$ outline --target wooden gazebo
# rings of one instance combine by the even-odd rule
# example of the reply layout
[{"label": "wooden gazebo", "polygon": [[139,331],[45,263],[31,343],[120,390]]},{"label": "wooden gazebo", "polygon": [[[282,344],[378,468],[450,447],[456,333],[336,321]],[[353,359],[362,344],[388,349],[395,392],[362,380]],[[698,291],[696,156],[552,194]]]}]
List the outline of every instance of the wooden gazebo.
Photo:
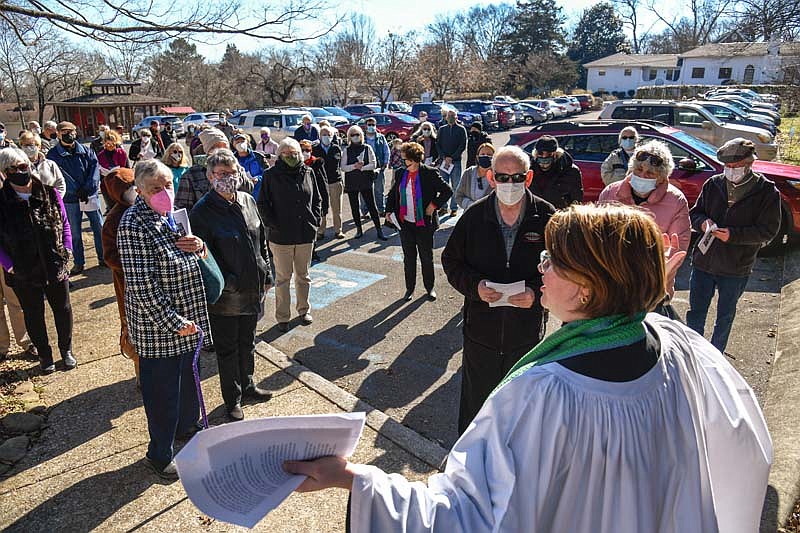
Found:
[{"label": "wooden gazebo", "polygon": [[79,136],[86,138],[96,135],[98,126],[102,124],[109,125],[112,129],[121,124],[127,132],[143,117],[159,114],[159,110],[166,106],[173,106],[177,104],[176,100],[136,94],[133,89],[142,84],[117,78],[105,77],[94,80],[89,87],[89,93],[62,101],[53,101],[48,103],[54,107],[56,121],[71,121],[77,126]]}]

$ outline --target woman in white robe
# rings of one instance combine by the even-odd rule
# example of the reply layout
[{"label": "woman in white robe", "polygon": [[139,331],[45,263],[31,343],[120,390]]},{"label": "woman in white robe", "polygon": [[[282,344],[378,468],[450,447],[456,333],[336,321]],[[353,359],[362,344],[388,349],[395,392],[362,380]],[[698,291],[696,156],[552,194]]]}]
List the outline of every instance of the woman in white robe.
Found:
[{"label": "woman in white robe", "polygon": [[763,416],[750,387],[714,346],[682,324],[645,311],[657,306],[684,256],[673,234],[666,267],[659,228],[637,207],[584,205],[557,212],[548,225],[545,237],[548,251],[539,267],[543,274],[542,305],[566,323],[520,360],[488,400],[449,455],[445,472],[431,477],[427,486],[367,465],[351,464],[339,456],[286,464],[287,471],[308,476],[298,491],[339,487],[351,490],[350,523],[352,532],[583,532],[590,533],[685,532],[757,532],[773,449]]}]

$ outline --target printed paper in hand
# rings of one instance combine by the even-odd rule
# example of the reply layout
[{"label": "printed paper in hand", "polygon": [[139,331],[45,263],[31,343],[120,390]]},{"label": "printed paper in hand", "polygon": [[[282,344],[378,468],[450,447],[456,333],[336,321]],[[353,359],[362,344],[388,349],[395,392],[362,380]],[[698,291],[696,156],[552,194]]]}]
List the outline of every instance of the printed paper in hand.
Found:
[{"label": "printed paper in hand", "polygon": [[242,421],[202,430],[191,439],[175,458],[180,479],[189,498],[200,511],[217,520],[251,528],[282,502],[304,481],[305,476],[287,474],[281,465],[288,460],[307,460],[333,455],[348,457],[353,453],[362,432],[365,420],[365,412],[324,415],[278,417]]},{"label": "printed paper in hand", "polygon": [[173,217],[178,228],[178,232],[183,236],[192,235],[192,232],[187,210],[184,208],[183,208],[173,211]]},{"label": "printed paper in hand", "polygon": [[400,225],[397,218],[393,212],[387,212],[386,215],[386,219],[393,225],[395,229],[400,230]]},{"label": "printed paper in hand", "polygon": [[433,159],[432,157],[429,157],[425,158],[423,163],[428,166],[432,165],[433,161]]},{"label": "printed paper in hand", "polygon": [[451,174],[454,168],[454,163],[450,162],[449,166],[445,160],[443,160],[441,166],[440,164],[439,170],[443,173],[449,175]]},{"label": "printed paper in hand", "polygon": [[717,230],[718,226],[714,223],[713,223],[708,226],[706,231],[700,240],[697,245],[698,249],[704,254],[708,251],[711,245],[715,238],[713,231]]},{"label": "printed paper in hand", "polygon": [[100,208],[99,198],[98,195],[94,195],[89,197],[87,202],[79,202],[79,207],[82,212],[90,212],[99,210]]},{"label": "printed paper in hand", "polygon": [[523,293],[526,289],[524,280],[519,281],[507,284],[493,282],[489,281],[486,283],[487,287],[491,288],[501,293],[502,297],[497,301],[489,304],[490,307],[508,306],[519,307],[508,302],[508,297],[518,294]]}]

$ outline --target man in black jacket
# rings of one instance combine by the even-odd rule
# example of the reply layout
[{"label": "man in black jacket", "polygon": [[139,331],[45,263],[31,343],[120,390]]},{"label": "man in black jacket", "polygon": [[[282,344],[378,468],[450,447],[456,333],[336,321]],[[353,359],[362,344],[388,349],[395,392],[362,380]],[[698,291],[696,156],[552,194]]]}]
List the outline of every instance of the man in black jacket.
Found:
[{"label": "man in black jacket", "polygon": [[265,171],[257,204],[264,222],[269,229],[269,243],[275,265],[276,281],[276,318],[281,332],[288,332],[291,315],[291,303],[289,286],[293,273],[295,277],[297,305],[296,309],[304,325],[310,325],[313,321],[309,304],[310,278],[308,272],[312,255],[313,245],[321,219],[322,201],[312,169],[303,164],[300,145],[295,139],[287,138],[280,143],[278,150],[279,159],[273,167]]},{"label": "man in black jacket", "polygon": [[491,138],[487,133],[483,131],[483,126],[482,121],[476,121],[471,124],[468,136],[467,156],[466,167],[468,168],[477,164],[477,157],[476,159],[478,148],[485,143],[492,144]]},{"label": "man in black jacket", "polygon": [[255,331],[264,295],[272,285],[267,247],[266,230],[261,221],[255,201],[249,193],[239,192],[238,161],[230,150],[220,149],[207,158],[207,170],[211,188],[192,209],[190,217],[193,233],[202,239],[216,260],[225,278],[225,285],[219,300],[207,306],[217,356],[221,389],[228,417],[232,420],[244,419],[241,403],[243,396],[265,401],[271,397],[270,393],[256,386],[253,376],[254,366]]},{"label": "man in black jacket", "polygon": [[[450,284],[464,295],[464,338],[459,428],[461,434],[467,428],[488,396],[515,363],[541,340],[544,332],[544,313],[540,303],[542,278],[536,267],[545,248],[544,229],[554,210],[552,205],[531,193],[527,188],[533,178],[528,155],[517,146],[505,146],[496,152],[487,179],[495,191],[471,206],[459,219],[442,255],[442,263]],[[492,283],[508,283],[524,281],[525,291],[506,296],[490,287]]]},{"label": "man in black jacket", "polygon": [[573,203],[582,202],[583,198],[582,177],[580,169],[574,164],[571,156],[559,146],[556,137],[545,135],[538,139],[531,157],[532,161],[533,179],[530,188],[533,194],[549,202],[558,210],[567,207]]},{"label": "man in black jacket", "polygon": [[[446,125],[441,126],[438,131],[437,144],[438,153],[446,166],[453,165],[449,173],[440,170],[443,180],[451,186],[452,190],[457,190],[459,185],[463,169],[462,164],[463,153],[467,147],[467,132],[463,125],[457,122],[457,113],[453,110],[448,110],[445,114]],[[452,196],[450,202],[450,215],[455,216],[459,207]],[[438,213],[445,214],[447,208],[443,206]]]},{"label": "man in black jacket", "polygon": [[[346,237],[342,231],[341,209],[343,192],[343,186],[340,166],[342,155],[341,147],[333,141],[339,137],[331,126],[324,126],[321,128],[320,143],[312,147],[312,155],[324,161],[325,174],[326,176],[329,205],[332,212],[334,236],[338,239]],[[323,239],[327,222],[327,216],[323,216],[318,231],[317,240]]]},{"label": "man in black jacket", "polygon": [[708,308],[716,288],[719,292],[716,319],[711,339],[713,345],[724,353],[735,314],[738,300],[744,291],[758,252],[764,243],[769,242],[779,231],[781,220],[780,196],[773,182],[752,170],[755,154],[755,145],[749,140],[737,138],[724,144],[717,152],[717,159],[724,164],[724,173],[708,179],[690,213],[692,228],[696,231],[709,234],[701,238],[693,253],[690,281],[690,307],[685,318],[689,327],[703,335]]}]

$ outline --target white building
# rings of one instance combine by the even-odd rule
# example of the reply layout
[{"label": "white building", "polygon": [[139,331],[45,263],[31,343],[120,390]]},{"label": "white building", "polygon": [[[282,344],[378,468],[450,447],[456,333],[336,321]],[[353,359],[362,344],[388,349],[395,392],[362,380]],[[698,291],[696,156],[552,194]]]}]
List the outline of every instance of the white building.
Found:
[{"label": "white building", "polygon": [[640,86],[656,84],[660,85],[677,83],[679,74],[677,54],[634,54],[618,53],[583,65],[587,72],[587,89],[591,92],[624,92],[634,91]]},{"label": "white building", "polygon": [[757,84],[786,83],[800,83],[800,42],[776,43],[757,43],[734,42],[708,44],[680,54],[632,54],[618,53],[583,65],[587,70],[587,89],[591,92],[603,91],[610,92],[630,91],[642,86],[670,84],[697,85],[719,85],[724,83]]}]

